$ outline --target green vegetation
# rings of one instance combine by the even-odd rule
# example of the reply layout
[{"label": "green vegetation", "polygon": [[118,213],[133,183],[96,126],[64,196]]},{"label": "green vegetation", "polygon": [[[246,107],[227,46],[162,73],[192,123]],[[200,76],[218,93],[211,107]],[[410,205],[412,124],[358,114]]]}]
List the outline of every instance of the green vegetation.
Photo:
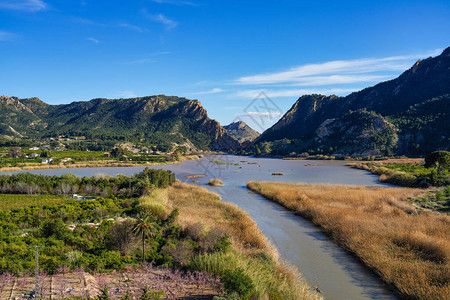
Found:
[{"label": "green vegetation", "polygon": [[[278,260],[275,250],[271,248],[253,220],[244,212],[232,205],[221,202],[218,196],[198,187],[172,181],[174,175],[168,171],[145,169],[142,173],[131,176],[79,178],[72,175],[56,176],[45,176],[26,174],[2,176],[0,187],[21,192],[24,185],[35,186],[35,193],[62,191],[65,185],[84,193],[89,185],[94,192],[109,189],[117,192],[90,200],[74,200],[61,195],[25,194],[4,194],[0,196],[8,200],[14,199],[10,206],[2,202],[0,213],[0,275],[9,272],[19,276],[19,280],[25,280],[34,267],[34,253],[28,247],[41,245],[39,264],[41,270],[54,277],[55,282],[69,282],[74,275],[83,277],[85,270],[97,276],[118,276],[110,271],[126,269],[132,279],[131,286],[122,287],[121,297],[125,296],[125,290],[149,285],[137,271],[155,273],[146,263],[168,267],[178,270],[160,275],[169,285],[152,275],[153,280],[157,280],[166,292],[180,286],[212,284],[213,291],[217,293],[221,290],[214,286],[225,286],[224,298],[265,299],[271,294],[286,299],[319,299],[317,295],[298,279],[297,273]],[[101,284],[106,280],[94,279],[99,283],[100,297],[106,298],[113,287],[121,284],[110,278],[112,285]],[[161,292],[149,288],[147,292],[138,294],[151,299],[165,296]],[[43,202],[29,201],[32,197],[47,200]],[[219,264],[216,272],[211,264],[212,260]],[[139,268],[129,268],[144,262]],[[85,280],[80,279],[81,291]],[[203,275],[209,271],[210,277]],[[72,272],[67,280],[67,272]],[[220,276],[220,283],[215,277]]]},{"label": "green vegetation", "polygon": [[62,196],[54,195],[34,195],[12,194],[0,194],[0,210],[7,210],[20,208],[35,205],[40,205],[44,206],[57,204],[58,203],[64,201],[64,199]]},{"label": "green vegetation", "polygon": [[350,164],[353,167],[369,171],[376,175],[380,175],[379,179],[380,181],[396,185],[408,187],[417,187],[440,186],[450,185],[450,171],[441,170],[439,175],[436,168],[426,168],[424,164],[420,163],[391,163],[389,161],[373,162],[365,162]]},{"label": "green vegetation", "polygon": [[443,188],[435,190],[430,191],[419,197],[414,197],[406,199],[405,201],[412,203],[417,207],[421,209],[428,210],[436,211],[444,213],[450,213],[450,186],[448,186]]},{"label": "green vegetation", "polygon": [[[132,177],[88,178],[80,178],[72,175],[54,176],[43,176],[24,173],[15,175],[1,176],[0,188],[23,192],[17,186],[35,186],[35,192],[52,192],[60,188],[64,191],[75,188],[84,191],[89,188],[93,192],[105,189],[118,190],[117,194],[106,197],[98,197],[94,200],[74,200],[55,195],[20,195],[2,194],[0,204],[0,273],[7,271],[17,274],[33,270],[34,258],[28,247],[36,245],[44,246],[41,252],[41,267],[51,274],[56,272],[59,267],[66,265],[71,268],[82,266],[92,271],[119,270],[126,264],[135,263],[140,260],[153,261],[157,264],[172,264],[171,256],[161,250],[171,240],[175,242],[180,238],[181,230],[174,222],[173,214],[161,216],[149,215],[145,218],[149,221],[151,234],[145,235],[144,243],[152,245],[148,251],[139,252],[132,231],[134,216],[141,211],[137,196],[143,193],[143,189],[166,188],[173,183],[174,175],[168,171],[146,169],[141,173]],[[137,193],[130,196],[120,193],[121,182],[128,186],[130,182],[139,187],[134,189]]]},{"label": "green vegetation", "polygon": [[450,171],[450,152],[446,151],[435,151],[426,156],[425,161],[425,165],[423,165],[427,168],[436,168],[437,174],[438,175],[443,175],[446,171]]},{"label": "green vegetation", "polygon": [[134,197],[144,195],[148,189],[157,188],[165,188],[172,184],[175,180],[175,175],[170,171],[166,171],[146,168],[141,173],[128,177],[121,175],[115,177],[101,176],[85,177],[81,178],[69,173],[61,176],[49,176],[27,173],[20,173],[13,175],[0,175],[0,192],[14,194],[60,194],[67,195],[75,193],[80,193],[86,195],[119,196],[123,195],[134,196]]},{"label": "green vegetation", "polygon": [[[239,148],[239,142],[229,136],[219,123],[209,119],[206,112],[198,101],[173,96],[157,95],[145,97],[126,99],[96,99],[62,105],[48,105],[37,98],[23,99],[11,97],[0,96],[0,112],[2,116],[0,123],[0,136],[5,137],[5,144],[25,144],[29,145],[31,140],[52,139],[56,142],[70,142],[69,150],[81,150],[110,151],[114,145],[120,142],[127,142],[140,143],[154,147],[160,151],[169,152],[181,145],[193,145],[197,149],[205,150],[214,149],[235,149]],[[89,143],[79,143],[80,139]]]}]

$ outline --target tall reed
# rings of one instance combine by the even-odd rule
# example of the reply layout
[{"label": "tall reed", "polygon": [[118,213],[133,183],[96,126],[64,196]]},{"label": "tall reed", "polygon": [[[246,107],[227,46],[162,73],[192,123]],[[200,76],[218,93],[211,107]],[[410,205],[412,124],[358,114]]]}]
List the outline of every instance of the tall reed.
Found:
[{"label": "tall reed", "polygon": [[425,212],[418,215],[415,208],[401,200],[419,195],[422,191],[417,189],[397,188],[377,188],[356,186],[295,184],[275,182],[249,182],[247,185],[249,189],[262,195],[311,220],[325,230],[338,244],[356,254],[364,263],[378,274],[387,283],[395,287],[402,296],[415,299],[450,299],[450,216]]}]

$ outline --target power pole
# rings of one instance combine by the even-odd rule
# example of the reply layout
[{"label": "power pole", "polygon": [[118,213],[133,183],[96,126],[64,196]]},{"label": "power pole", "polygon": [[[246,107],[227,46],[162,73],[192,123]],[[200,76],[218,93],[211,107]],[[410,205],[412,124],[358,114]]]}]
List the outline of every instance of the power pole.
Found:
[{"label": "power pole", "polygon": [[45,246],[36,246],[32,247],[28,247],[30,248],[28,249],[33,248],[35,249],[35,287],[36,299],[38,300],[40,299],[39,280],[39,267],[38,260],[39,256],[38,251],[39,248],[43,248]]}]

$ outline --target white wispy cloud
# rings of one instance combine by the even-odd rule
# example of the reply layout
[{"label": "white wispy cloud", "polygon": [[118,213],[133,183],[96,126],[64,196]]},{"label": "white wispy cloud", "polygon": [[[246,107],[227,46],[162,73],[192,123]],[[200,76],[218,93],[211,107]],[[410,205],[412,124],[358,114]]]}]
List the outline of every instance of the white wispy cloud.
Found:
[{"label": "white wispy cloud", "polygon": [[247,112],[243,115],[251,116],[264,117],[278,117],[283,115],[285,113],[277,112]]},{"label": "white wispy cloud", "polygon": [[129,65],[138,64],[149,63],[153,63],[157,62],[156,60],[152,59],[144,58],[146,59],[142,59],[130,61],[124,63],[124,64]]},{"label": "white wispy cloud", "polygon": [[92,37],[88,37],[87,40],[92,42],[96,44],[98,44],[100,41],[99,40]]},{"label": "white wispy cloud", "polygon": [[90,25],[102,27],[106,27],[109,25],[88,19],[77,17],[71,17],[70,19],[74,22],[80,24],[86,25]]},{"label": "white wispy cloud", "polygon": [[146,9],[142,9],[142,11],[143,15],[152,21],[155,22],[159,23],[165,26],[166,29],[169,30],[174,28],[178,26],[178,22],[175,21],[169,18],[162,14],[149,14]]},{"label": "white wispy cloud", "polygon": [[3,0],[1,1],[0,2],[0,9],[14,10],[21,11],[25,11],[32,12],[45,10],[48,8],[48,4],[41,0]]},{"label": "white wispy cloud", "polygon": [[251,89],[239,91],[234,95],[237,97],[251,99],[255,98],[263,92],[272,98],[279,97],[298,97],[305,94],[326,94],[324,95],[336,94],[340,95],[349,93],[359,90],[356,88],[340,88],[320,89],[316,89],[312,88],[310,89],[262,89],[264,90],[258,89]]},{"label": "white wispy cloud", "polygon": [[220,93],[226,91],[220,88],[213,88],[213,89],[206,91],[196,92],[192,94],[201,95],[213,94]]},{"label": "white wispy cloud", "polygon": [[137,96],[134,91],[126,90],[124,91],[119,91],[116,93],[115,93],[113,97],[120,98],[132,98],[137,97]]},{"label": "white wispy cloud", "polygon": [[14,40],[17,36],[16,34],[10,32],[4,31],[0,31],[0,42],[6,42]]},{"label": "white wispy cloud", "polygon": [[[269,84],[298,83],[313,81],[320,82],[321,85],[326,84],[326,77],[312,77],[310,76],[331,75],[335,76],[328,79],[333,80],[338,80],[340,84],[367,81],[367,77],[362,76],[358,80],[356,74],[366,74],[376,72],[402,71],[410,67],[412,60],[438,54],[441,50],[436,50],[431,53],[416,55],[396,56],[381,58],[373,58],[349,60],[338,60],[315,64],[308,64],[291,68],[285,71],[252,75],[239,78],[233,83],[247,85],[265,85]],[[343,76],[345,75],[354,75],[352,76]]]},{"label": "white wispy cloud", "polygon": [[197,6],[197,4],[193,2],[189,1],[175,0],[150,0],[153,2],[163,4],[169,4],[182,5]]},{"label": "white wispy cloud", "polygon": [[345,84],[349,84],[365,82],[377,82],[385,80],[390,78],[392,76],[386,75],[373,75],[355,74],[353,75],[340,75],[318,76],[309,76],[300,78],[296,81],[292,83],[282,84],[280,85],[289,86],[321,86],[326,85]]},{"label": "white wispy cloud", "polygon": [[131,29],[139,32],[143,32],[144,31],[141,27],[134,25],[129,24],[124,22],[120,23],[117,25],[120,27]]},{"label": "white wispy cloud", "polygon": [[157,51],[159,52],[148,53],[144,58],[138,59],[133,60],[125,62],[124,64],[129,65],[137,64],[150,63],[154,63],[158,61],[152,57],[158,56],[162,56],[171,54],[173,52],[167,51]]},{"label": "white wispy cloud", "polygon": [[147,55],[151,56],[159,56],[172,54],[172,52],[170,51],[160,51],[158,52],[154,52]]}]

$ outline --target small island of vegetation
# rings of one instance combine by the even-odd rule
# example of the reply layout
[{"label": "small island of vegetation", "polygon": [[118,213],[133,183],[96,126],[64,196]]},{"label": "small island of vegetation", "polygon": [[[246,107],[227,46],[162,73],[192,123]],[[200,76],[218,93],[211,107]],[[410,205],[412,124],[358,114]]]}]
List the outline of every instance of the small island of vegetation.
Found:
[{"label": "small island of vegetation", "polygon": [[224,182],[223,184],[222,180],[215,178],[214,179],[210,179],[207,184],[211,186],[224,186]]}]

